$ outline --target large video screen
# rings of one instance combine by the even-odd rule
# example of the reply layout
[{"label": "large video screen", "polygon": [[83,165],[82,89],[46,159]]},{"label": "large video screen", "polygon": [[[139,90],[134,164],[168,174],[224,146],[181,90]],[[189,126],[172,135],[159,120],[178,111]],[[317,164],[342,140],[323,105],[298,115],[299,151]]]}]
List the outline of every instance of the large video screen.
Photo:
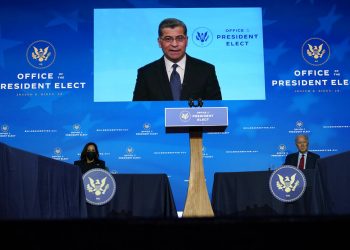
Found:
[{"label": "large video screen", "polygon": [[210,63],[214,65],[221,90],[223,100],[265,100],[265,87],[263,41],[262,17],[261,8],[147,8],[143,9],[94,9],[94,102],[117,102],[132,101],[133,93],[137,76],[137,69],[162,57],[163,53],[157,42],[159,23],[166,18],[176,18],[181,20],[186,24],[188,39],[187,54]]}]

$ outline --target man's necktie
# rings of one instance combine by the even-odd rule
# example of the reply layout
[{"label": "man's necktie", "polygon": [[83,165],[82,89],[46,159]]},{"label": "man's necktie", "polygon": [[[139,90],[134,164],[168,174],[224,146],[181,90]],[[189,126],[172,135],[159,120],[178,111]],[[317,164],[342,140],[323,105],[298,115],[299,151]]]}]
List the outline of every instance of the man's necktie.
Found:
[{"label": "man's necktie", "polygon": [[170,82],[173,98],[175,100],[180,100],[181,90],[181,81],[179,73],[176,70],[176,69],[178,66],[177,64],[173,64],[173,70],[170,77]]},{"label": "man's necktie", "polygon": [[303,153],[302,156],[299,162],[299,168],[300,170],[304,170],[304,164],[305,160],[304,155]]}]

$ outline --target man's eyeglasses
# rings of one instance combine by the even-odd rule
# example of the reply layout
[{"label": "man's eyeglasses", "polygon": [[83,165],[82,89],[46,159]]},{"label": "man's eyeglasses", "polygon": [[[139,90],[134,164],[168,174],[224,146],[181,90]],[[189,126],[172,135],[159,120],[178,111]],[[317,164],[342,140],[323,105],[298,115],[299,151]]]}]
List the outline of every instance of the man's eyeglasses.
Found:
[{"label": "man's eyeglasses", "polygon": [[161,38],[161,39],[166,42],[169,43],[175,42],[173,41],[176,40],[176,42],[184,42],[186,38],[185,36],[181,35],[175,37],[167,36]]}]

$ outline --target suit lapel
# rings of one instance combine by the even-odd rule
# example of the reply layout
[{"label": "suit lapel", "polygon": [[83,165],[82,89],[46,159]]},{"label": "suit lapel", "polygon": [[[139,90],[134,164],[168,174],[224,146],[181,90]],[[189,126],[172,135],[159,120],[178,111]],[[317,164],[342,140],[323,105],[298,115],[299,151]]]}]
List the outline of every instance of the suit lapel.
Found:
[{"label": "suit lapel", "polygon": [[[184,76],[181,94],[181,98],[182,97],[186,96],[187,97],[189,96],[188,91],[188,84],[192,82],[191,78],[192,78],[191,72],[192,58],[188,55],[186,53],[186,62]],[[183,98],[186,99],[188,99],[187,98]]]},{"label": "suit lapel", "polygon": [[305,168],[310,168],[308,167],[312,165],[313,157],[311,153],[309,151],[308,153],[306,161],[306,165]]},{"label": "suit lapel", "polygon": [[162,95],[160,95],[165,97],[165,99],[173,100],[170,84],[166,70],[164,58],[163,57],[158,60],[158,65],[159,69],[158,71],[159,73],[158,78],[157,80],[161,89],[160,90],[162,93]]},{"label": "suit lapel", "polygon": [[190,56],[186,55],[186,63],[185,67],[184,78],[183,82],[185,83],[190,80],[190,72],[189,68],[191,68],[190,64],[192,63],[191,58]]},{"label": "suit lapel", "polygon": [[294,162],[293,166],[295,164],[296,167],[298,167],[298,162],[299,164],[298,160],[299,154],[297,153],[295,153],[293,161]]}]

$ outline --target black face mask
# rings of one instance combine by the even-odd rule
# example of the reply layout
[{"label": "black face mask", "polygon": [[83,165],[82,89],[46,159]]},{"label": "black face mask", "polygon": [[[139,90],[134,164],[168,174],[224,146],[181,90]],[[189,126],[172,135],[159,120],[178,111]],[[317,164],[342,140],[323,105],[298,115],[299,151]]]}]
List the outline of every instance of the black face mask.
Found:
[{"label": "black face mask", "polygon": [[88,151],[86,154],[86,156],[90,161],[96,158],[96,152],[92,152]]}]

